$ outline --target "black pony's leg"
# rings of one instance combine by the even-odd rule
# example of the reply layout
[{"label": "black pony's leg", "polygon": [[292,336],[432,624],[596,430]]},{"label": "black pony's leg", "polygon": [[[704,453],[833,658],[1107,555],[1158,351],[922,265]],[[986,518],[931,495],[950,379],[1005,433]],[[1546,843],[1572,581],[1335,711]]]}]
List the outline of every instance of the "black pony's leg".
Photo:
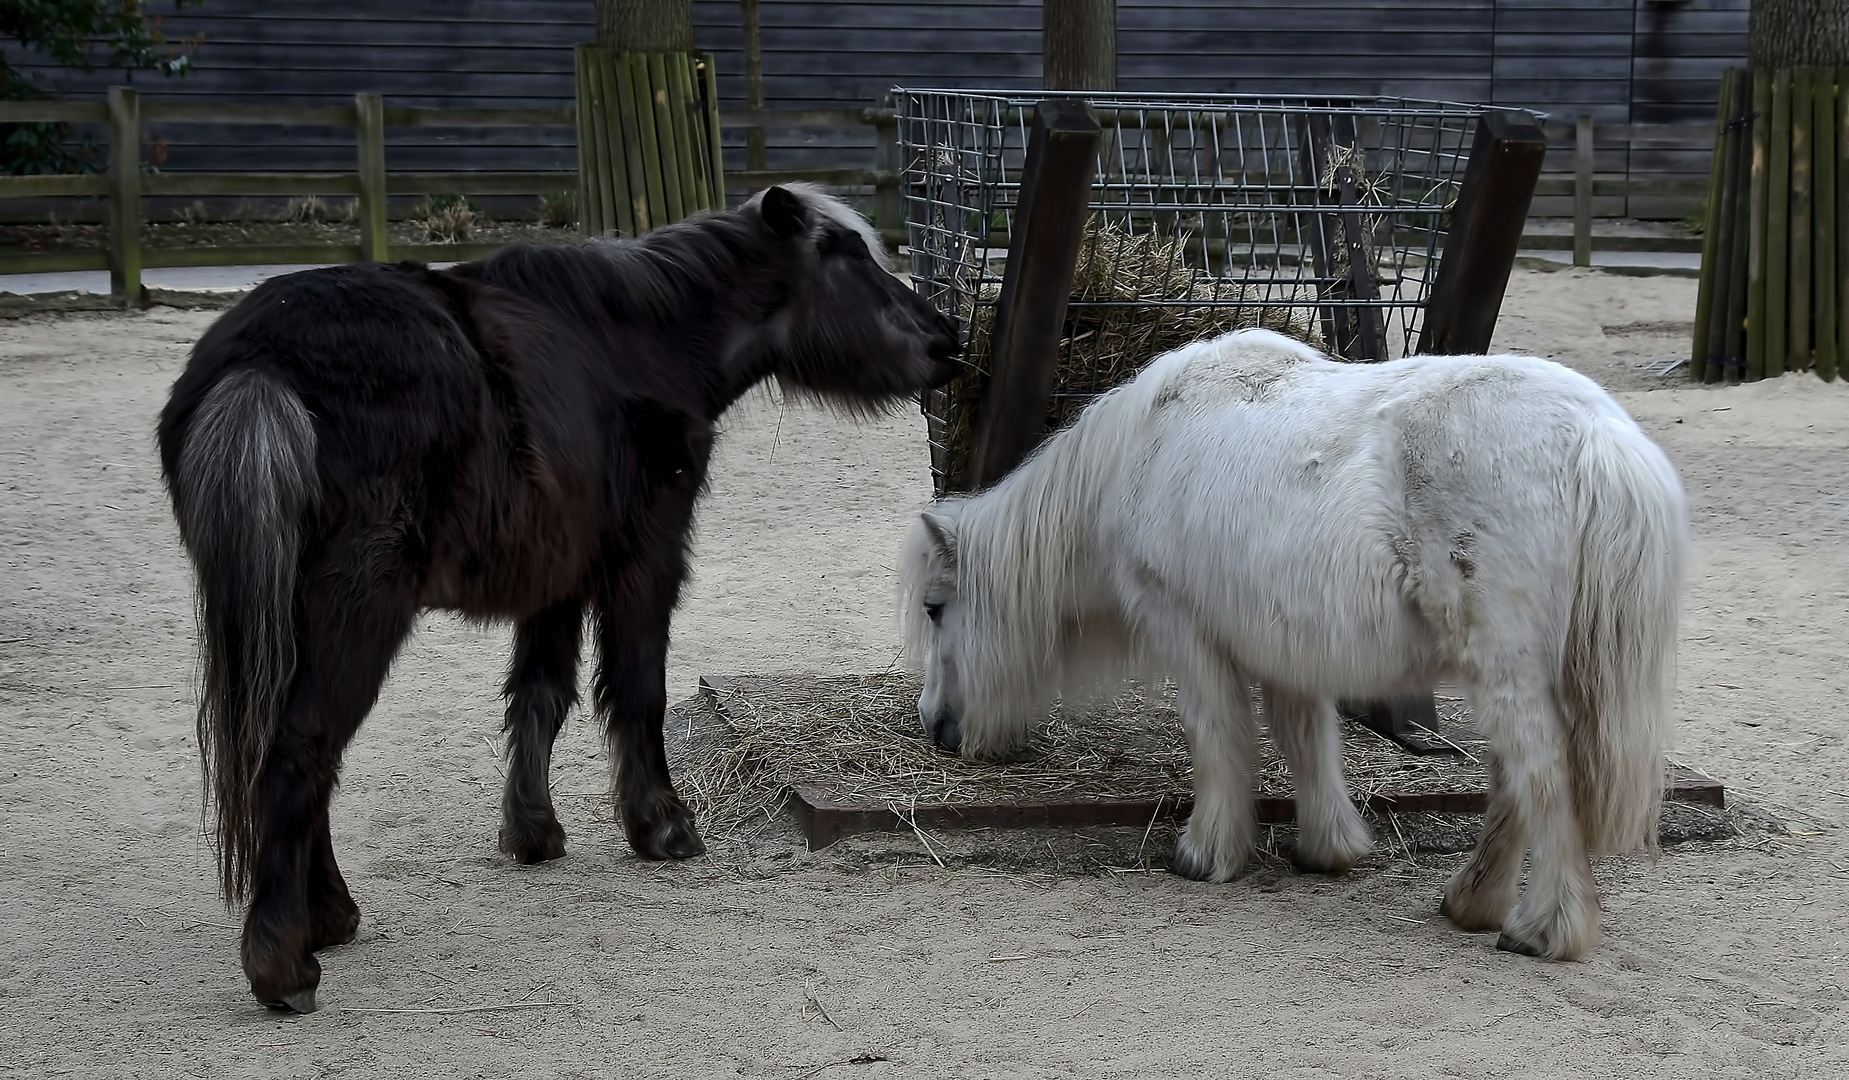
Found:
[{"label": "black pony's leg", "polygon": [[705,852],[691,812],[675,791],[669,776],[662,734],[666,705],[665,664],[671,617],[684,573],[684,563],[677,552],[654,566],[632,570],[627,589],[601,603],[597,616],[600,658],[596,678],[596,703],[603,718],[618,789],[618,813],[635,854],[647,859],[683,859]]},{"label": "black pony's leg", "polygon": [[499,839],[500,848],[520,863],[539,863],[564,856],[564,833],[556,818],[549,790],[549,765],[554,741],[571,707],[576,703],[583,605],[573,601],[552,606],[520,624],[516,634],[515,652],[504,692],[508,702],[504,724],[507,735],[509,764],[502,806],[503,818]]},{"label": "black pony's leg", "polygon": [[357,911],[326,907],[334,894],[326,886],[338,878],[329,838],[324,863],[316,859],[316,849],[327,834],[327,812],[342,752],[375,701],[396,650],[408,634],[417,609],[417,584],[409,566],[397,555],[357,537],[349,539],[308,570],[299,601],[302,614],[294,686],[268,753],[262,781],[263,820],[251,903],[246,918],[242,945],[243,965],[254,995],[268,1006],[312,1012],[321,969],[313,954],[319,934],[357,916]]},{"label": "black pony's leg", "polygon": [[360,911],[351,896],[334,856],[327,805],[324,799],[309,854],[307,885],[307,902],[310,915],[311,952],[351,942],[356,934],[360,920]]}]

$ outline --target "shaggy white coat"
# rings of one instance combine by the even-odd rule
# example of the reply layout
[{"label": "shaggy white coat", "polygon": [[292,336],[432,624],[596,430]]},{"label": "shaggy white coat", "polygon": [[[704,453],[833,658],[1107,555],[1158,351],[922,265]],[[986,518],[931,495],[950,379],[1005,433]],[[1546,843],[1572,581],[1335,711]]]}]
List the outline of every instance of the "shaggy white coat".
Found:
[{"label": "shaggy white coat", "polygon": [[[1335,701],[1425,692],[1445,678],[1462,684],[1492,754],[1492,798],[1479,848],[1447,887],[1444,911],[1464,929],[1502,931],[1499,947],[1554,958],[1576,958],[1599,940],[1599,907],[1588,856],[1656,845],[1687,539],[1683,489],[1669,460],[1597,384],[1553,362],[1525,357],[1418,357],[1371,365],[1343,365],[1276,333],[1249,329],[1163,355],[1135,380],[1106,394],[989,493],[937,504],[912,529],[901,569],[910,652],[927,670],[919,708],[926,727],[971,757],[1007,753],[1056,694],[1143,665],[1174,677],[1194,759],[1195,804],[1174,859],[1178,872],[1221,882],[1241,871],[1255,843],[1250,775],[1255,727],[1248,686],[1261,685],[1272,731],[1296,778],[1301,865],[1334,872],[1350,868],[1372,841],[1342,782]],[[1517,903],[1524,852],[1532,856],[1527,888]]]}]

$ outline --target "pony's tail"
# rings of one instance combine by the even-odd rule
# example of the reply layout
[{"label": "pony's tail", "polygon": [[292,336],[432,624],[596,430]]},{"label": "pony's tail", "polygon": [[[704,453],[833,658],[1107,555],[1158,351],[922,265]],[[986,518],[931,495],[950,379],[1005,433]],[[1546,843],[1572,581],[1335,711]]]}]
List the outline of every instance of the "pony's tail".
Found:
[{"label": "pony's tail", "polygon": [[202,399],[183,432],[172,488],[181,533],[195,565],[202,664],[197,730],[225,900],[233,904],[247,895],[263,823],[259,781],[294,673],[296,657],[294,597],[307,514],[317,501],[316,438],[309,412],[290,387],[258,371],[243,368],[224,377]]},{"label": "pony's tail", "polygon": [[1583,837],[1591,854],[1657,848],[1673,693],[1677,630],[1686,565],[1687,527],[1684,493],[1674,468],[1658,447],[1626,419],[1601,416],[1585,434],[1579,448],[1573,495],[1579,542],[1575,592],[1563,661],[1561,687],[1569,734],[1575,804]]}]

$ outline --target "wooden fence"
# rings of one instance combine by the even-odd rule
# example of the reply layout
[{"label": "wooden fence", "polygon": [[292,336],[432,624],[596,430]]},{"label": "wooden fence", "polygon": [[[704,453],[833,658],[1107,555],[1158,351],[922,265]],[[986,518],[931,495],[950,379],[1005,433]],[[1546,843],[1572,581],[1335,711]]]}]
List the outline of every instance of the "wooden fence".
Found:
[{"label": "wooden fence", "polygon": [[[578,187],[578,171],[420,173],[391,171],[386,160],[385,128],[576,127],[576,109],[389,108],[379,94],[356,94],[354,106],[314,107],[142,100],[132,88],[112,88],[105,102],[0,102],[0,123],[58,122],[107,124],[110,152],[108,172],[98,174],[0,177],[0,199],[88,196],[106,200],[110,224],[107,250],[0,255],[0,274],[109,269],[114,296],[138,297],[141,270],[156,267],[346,262],[373,259],[459,260],[479,257],[497,246],[484,243],[396,244],[387,237],[386,203],[391,195],[530,195]],[[1531,230],[1522,240],[1524,249],[1574,249],[1576,264],[1588,264],[1595,249],[1699,252],[1699,237],[1593,236],[1594,217],[1625,217],[1635,200],[1678,201],[1694,217],[1706,194],[1704,181],[1628,178],[1594,171],[1595,148],[1680,144],[1713,135],[1709,125],[1594,125],[1584,116],[1575,123],[1547,125],[1550,143],[1573,142],[1575,172],[1543,176],[1536,188],[1537,217],[1570,205],[1576,222],[1573,235]],[[142,198],[152,196],[229,196],[351,195],[357,198],[360,238],[357,244],[305,243],[176,248],[143,245]],[[356,167],[354,172],[149,172],[141,166],[141,127],[149,123],[312,125],[351,128],[355,134]],[[725,187],[734,197],[778,182],[809,181],[833,188],[872,191],[871,215],[889,245],[905,242],[896,119],[885,102],[862,108],[723,112],[720,126],[758,138],[767,130],[873,128],[872,164],[787,170],[752,168],[725,172]]]},{"label": "wooden fence", "polygon": [[1651,217],[1658,217],[1670,206],[1684,218],[1699,218],[1708,190],[1706,181],[1599,174],[1596,170],[1598,145],[1633,147],[1702,145],[1712,140],[1712,125],[1594,124],[1591,116],[1581,115],[1571,123],[1551,122],[1543,127],[1551,143],[1571,145],[1574,170],[1570,175],[1544,175],[1535,188],[1540,210],[1552,209],[1547,200],[1571,199],[1572,234],[1534,234],[1524,237],[1523,247],[1541,250],[1572,248],[1574,265],[1589,266],[1593,249],[1697,253],[1701,252],[1700,236],[1595,236],[1591,225],[1596,217],[1632,218],[1634,202],[1648,202]]},{"label": "wooden fence", "polygon": [[1699,381],[1752,380],[1808,369],[1830,382],[1849,364],[1849,68],[1800,67],[1774,70],[1729,68],[1724,77],[1713,130],[1716,147],[1710,184],[1715,197],[1710,201],[1690,374]]},{"label": "wooden fence", "polygon": [[[391,195],[517,195],[578,188],[578,171],[414,173],[388,170],[384,135],[387,127],[576,127],[574,109],[388,108],[379,94],[358,94],[353,106],[320,107],[145,101],[131,88],[115,87],[104,102],[0,101],[0,123],[107,124],[110,165],[102,174],[0,176],[0,199],[88,196],[105,199],[109,224],[106,250],[0,255],[0,274],[110,270],[112,295],[138,301],[144,268],[398,260],[449,261],[479,257],[499,245],[482,243],[396,244],[388,237],[387,202]],[[143,197],[352,195],[357,199],[358,243],[251,244],[185,248],[148,246],[143,243]],[[304,125],[352,128],[355,133],[356,166],[354,172],[152,172],[142,168],[142,124],[157,123]],[[896,125],[890,108],[757,112],[722,114],[721,127],[760,130],[873,126],[880,136],[873,167],[734,171],[723,176],[727,192],[739,193],[781,182],[807,181],[835,188],[872,189],[874,220],[891,243],[903,237],[898,185]]]}]

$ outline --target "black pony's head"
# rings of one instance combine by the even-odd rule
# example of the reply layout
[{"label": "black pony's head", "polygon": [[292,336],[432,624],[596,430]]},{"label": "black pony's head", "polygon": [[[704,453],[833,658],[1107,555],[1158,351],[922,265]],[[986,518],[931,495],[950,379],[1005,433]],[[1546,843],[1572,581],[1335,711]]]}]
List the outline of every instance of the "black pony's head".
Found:
[{"label": "black pony's head", "polygon": [[775,376],[784,388],[850,405],[876,406],[945,384],[958,372],[959,327],[892,272],[876,231],[853,209],[809,185],[791,184],[768,188],[747,202],[743,213],[755,214],[787,260],[786,301],[773,316],[768,343]]}]

